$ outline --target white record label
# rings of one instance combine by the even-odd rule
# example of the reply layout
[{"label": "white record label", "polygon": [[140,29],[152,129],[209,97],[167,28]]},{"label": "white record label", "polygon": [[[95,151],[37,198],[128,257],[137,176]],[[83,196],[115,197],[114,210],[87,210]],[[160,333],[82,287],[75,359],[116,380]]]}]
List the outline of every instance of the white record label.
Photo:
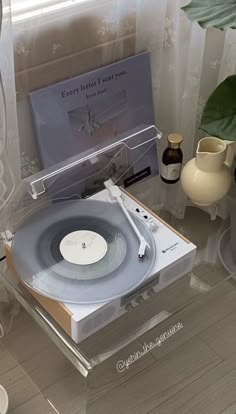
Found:
[{"label": "white record label", "polygon": [[62,240],[60,244],[60,251],[64,259],[69,262],[74,264],[81,265],[88,265],[93,264],[99,261],[106,255],[107,251],[107,242],[102,236],[95,232],[91,231],[84,230],[80,230],[71,233],[65,236]]}]

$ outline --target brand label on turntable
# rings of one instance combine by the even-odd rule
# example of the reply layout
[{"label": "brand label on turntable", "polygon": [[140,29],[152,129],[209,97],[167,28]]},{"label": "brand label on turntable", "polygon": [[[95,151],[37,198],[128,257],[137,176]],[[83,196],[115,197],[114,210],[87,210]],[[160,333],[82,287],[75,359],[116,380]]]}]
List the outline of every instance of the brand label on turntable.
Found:
[{"label": "brand label on turntable", "polygon": [[108,246],[106,240],[102,236],[95,232],[85,230],[81,230],[70,233],[63,238],[60,244],[60,251],[64,259],[69,262],[74,264],[81,265],[90,265],[96,263],[102,259],[106,255]]}]

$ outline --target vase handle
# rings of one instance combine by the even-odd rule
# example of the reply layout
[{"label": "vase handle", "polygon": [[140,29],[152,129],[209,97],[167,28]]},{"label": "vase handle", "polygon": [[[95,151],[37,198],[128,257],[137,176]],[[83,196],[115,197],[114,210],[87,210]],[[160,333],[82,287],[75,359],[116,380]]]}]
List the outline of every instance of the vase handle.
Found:
[{"label": "vase handle", "polygon": [[227,151],[226,155],[225,164],[228,168],[231,168],[233,163],[234,158],[236,155],[236,142],[234,141],[226,141],[226,140],[224,141],[227,147]]}]

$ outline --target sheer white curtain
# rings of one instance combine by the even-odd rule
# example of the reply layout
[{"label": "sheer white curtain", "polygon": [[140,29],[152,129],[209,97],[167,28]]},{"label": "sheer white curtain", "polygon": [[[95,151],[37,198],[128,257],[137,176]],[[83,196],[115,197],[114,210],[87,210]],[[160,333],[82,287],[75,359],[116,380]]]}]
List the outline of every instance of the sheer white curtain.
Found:
[{"label": "sheer white curtain", "polygon": [[[3,0],[0,4],[0,24],[1,28],[0,37],[0,230],[3,230],[3,221],[4,223],[3,211],[10,199],[20,179],[20,168],[19,145],[16,117],[16,108],[15,95],[14,76],[13,53],[11,26],[10,9],[8,0]],[[0,283],[0,338],[11,329],[14,316],[19,312],[19,306],[13,300],[10,295]],[[4,256],[4,249],[0,234],[0,257]],[[6,269],[2,263],[1,270],[3,271]]]},{"label": "sheer white curtain", "polygon": [[[1,21],[0,48],[0,133],[0,229],[3,219],[3,207],[6,205],[14,191],[16,186],[20,179],[20,168],[19,145],[17,126],[14,77],[13,53],[11,27],[10,8],[8,0],[4,0],[0,3],[1,11],[0,15]],[[2,254],[2,246],[0,242],[0,254]]]},{"label": "sheer white curtain", "polygon": [[[199,129],[201,114],[205,103],[209,95],[219,83],[228,75],[236,72],[236,30],[228,30],[224,32],[214,29],[203,30],[197,23],[190,23],[180,6],[186,5],[190,1],[176,0],[137,0],[136,53],[147,49],[152,52],[152,70],[156,118],[159,128],[166,134],[170,132],[177,131],[183,134],[184,140],[182,147],[183,149],[185,162],[192,157],[198,140],[204,135]],[[186,202],[179,185],[171,186],[163,185],[159,182],[152,194],[152,204],[156,203],[158,207],[164,207],[181,218],[184,214]],[[161,151],[167,143],[163,140]],[[223,208],[219,205],[219,212]]]}]

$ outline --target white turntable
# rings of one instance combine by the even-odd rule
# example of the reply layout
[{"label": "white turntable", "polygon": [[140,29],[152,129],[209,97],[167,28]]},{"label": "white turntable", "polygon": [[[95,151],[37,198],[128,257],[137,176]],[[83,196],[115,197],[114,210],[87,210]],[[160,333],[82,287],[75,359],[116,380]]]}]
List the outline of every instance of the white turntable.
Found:
[{"label": "white turntable", "polygon": [[[152,232],[153,238],[155,242],[156,256],[150,273],[138,287],[129,293],[119,298],[113,300],[106,303],[83,306],[71,304],[65,304],[71,315],[71,336],[77,342],[81,341],[104,326],[128,311],[132,310],[138,306],[144,301],[148,300],[159,291],[172,283],[188,272],[192,270],[196,252],[196,246],[190,242],[161,219],[125,191],[122,191],[124,203],[127,209],[140,219]],[[93,196],[94,199],[109,202],[112,200],[108,190],[105,190]]]},{"label": "white turntable", "polygon": [[[8,221],[3,235],[5,239],[8,264],[37,299],[77,343],[148,298],[192,269],[196,247],[169,226],[119,186],[125,178],[135,182],[147,172],[146,159],[140,172],[135,170],[136,162],[138,157],[140,169],[140,146],[144,155],[151,146],[156,146],[156,140],[160,133],[152,126],[138,131],[106,147],[89,154],[84,154],[25,180],[22,184],[22,195],[17,194],[14,201],[14,212]],[[81,199],[75,192],[75,177],[81,174],[84,178],[76,181],[77,189],[87,199]],[[129,159],[129,169],[121,167],[120,159]],[[90,165],[90,174],[85,173]]]}]

